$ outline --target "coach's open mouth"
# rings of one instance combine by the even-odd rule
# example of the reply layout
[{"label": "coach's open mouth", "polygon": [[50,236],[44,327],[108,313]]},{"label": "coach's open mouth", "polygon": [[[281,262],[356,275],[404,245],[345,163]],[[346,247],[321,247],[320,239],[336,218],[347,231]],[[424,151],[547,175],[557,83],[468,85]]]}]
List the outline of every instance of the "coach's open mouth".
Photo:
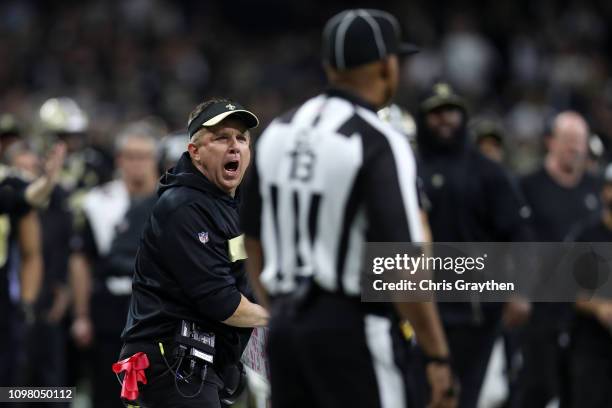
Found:
[{"label": "coach's open mouth", "polygon": [[224,168],[227,174],[231,176],[235,176],[238,172],[239,166],[240,164],[238,160],[232,160],[225,163]]}]

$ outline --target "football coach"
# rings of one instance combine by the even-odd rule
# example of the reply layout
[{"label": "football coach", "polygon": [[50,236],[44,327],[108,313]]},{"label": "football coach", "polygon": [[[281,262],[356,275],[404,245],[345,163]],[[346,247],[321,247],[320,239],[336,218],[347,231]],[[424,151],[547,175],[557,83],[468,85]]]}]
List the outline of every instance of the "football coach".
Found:
[{"label": "football coach", "polygon": [[188,123],[189,143],[179,162],[160,179],[159,198],[145,227],[136,260],[132,296],[126,324],[122,337],[124,344],[119,362],[112,367],[123,381],[122,396],[125,402],[142,407],[220,407],[239,387],[241,372],[239,360],[254,327],[265,326],[268,320],[267,310],[254,303],[243,264],[246,257],[239,225],[240,183],[250,163],[250,129],[258,125],[257,117],[237,103],[226,99],[211,99],[197,106],[190,115]]}]

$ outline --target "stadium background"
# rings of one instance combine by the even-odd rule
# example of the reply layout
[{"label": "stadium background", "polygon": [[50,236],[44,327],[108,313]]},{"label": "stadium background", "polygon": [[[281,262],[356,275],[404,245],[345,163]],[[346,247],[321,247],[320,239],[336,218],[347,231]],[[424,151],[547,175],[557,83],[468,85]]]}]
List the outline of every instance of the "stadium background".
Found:
[{"label": "stadium background", "polygon": [[[34,127],[37,109],[45,98],[64,95],[74,97],[91,117],[91,136],[96,143],[109,142],[117,125],[125,121],[155,115],[171,130],[183,129],[187,113],[198,102],[209,95],[230,95],[256,110],[266,124],[270,118],[316,93],[325,82],[319,59],[320,27],[329,16],[343,8],[369,4],[362,1],[290,2],[278,0],[199,1],[134,0],[130,1],[4,1],[0,7],[0,111],[16,113],[27,126]],[[472,114],[492,116],[505,126],[510,150],[517,150],[510,163],[522,173],[533,168],[546,122],[552,112],[571,107],[585,114],[606,145],[612,125],[612,83],[609,76],[612,4],[605,1],[437,1],[380,1],[374,5],[397,14],[407,37],[424,50],[403,65],[403,82],[396,101],[412,110],[416,96],[436,78],[448,78],[469,101]]]}]

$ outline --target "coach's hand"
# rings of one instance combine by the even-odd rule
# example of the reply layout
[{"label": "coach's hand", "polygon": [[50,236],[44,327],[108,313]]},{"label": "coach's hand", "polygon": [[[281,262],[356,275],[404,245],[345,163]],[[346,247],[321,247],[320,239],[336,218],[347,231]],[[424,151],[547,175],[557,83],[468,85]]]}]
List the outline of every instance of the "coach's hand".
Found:
[{"label": "coach's hand", "polygon": [[453,408],[457,406],[459,387],[454,381],[451,368],[448,363],[433,362],[429,362],[426,367],[426,373],[429,384],[431,388],[431,401],[427,408]]}]

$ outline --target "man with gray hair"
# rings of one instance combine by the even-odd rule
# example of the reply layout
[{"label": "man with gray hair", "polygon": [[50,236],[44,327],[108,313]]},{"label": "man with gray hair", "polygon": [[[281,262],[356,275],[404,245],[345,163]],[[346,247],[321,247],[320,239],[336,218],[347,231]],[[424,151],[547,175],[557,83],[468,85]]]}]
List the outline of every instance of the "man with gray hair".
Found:
[{"label": "man with gray hair", "polygon": [[77,224],[78,230],[71,244],[73,252],[70,261],[70,271],[74,295],[74,319],[72,334],[78,346],[85,348],[95,346],[96,352],[92,354],[93,362],[93,407],[119,406],[116,396],[120,388],[110,368],[121,348],[120,336],[131,293],[131,281],[138,242],[145,222],[156,199],[155,192],[158,178],[157,161],[157,140],[152,134],[150,126],[143,122],[136,122],[128,125],[117,135],[115,146],[116,165],[119,175],[117,179],[93,189],[85,195],[81,209],[81,222]]}]

